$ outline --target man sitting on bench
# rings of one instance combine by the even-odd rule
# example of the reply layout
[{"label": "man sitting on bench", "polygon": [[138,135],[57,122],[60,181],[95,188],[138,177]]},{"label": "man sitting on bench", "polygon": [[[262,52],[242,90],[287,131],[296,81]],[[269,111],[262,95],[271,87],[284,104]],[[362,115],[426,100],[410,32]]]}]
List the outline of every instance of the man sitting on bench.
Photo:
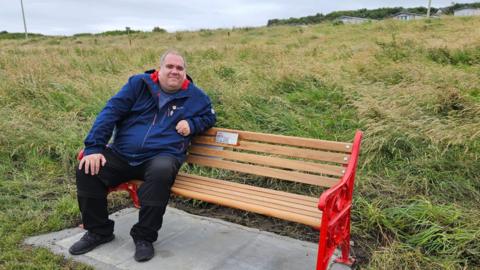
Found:
[{"label": "man sitting on bench", "polygon": [[[178,171],[185,159],[187,148],[193,135],[201,133],[215,124],[216,117],[209,98],[204,92],[187,79],[185,58],[176,51],[170,50],[161,56],[159,71],[132,76],[119,92],[109,100],[98,116],[85,141],[84,157],[80,161],[76,174],[77,194],[84,227],[87,231],[81,239],[70,247],[69,252],[74,255],[85,254],[99,245],[113,240],[114,221],[108,219],[107,202],[107,189],[132,179],[145,180],[138,191],[141,207],[138,221],[132,228],[130,232],[135,244],[136,249],[134,257],[136,261],[149,261],[154,255],[153,242],[157,240],[158,234],[170,195],[170,191]],[[108,142],[116,126],[116,130],[113,143],[107,147]]]}]

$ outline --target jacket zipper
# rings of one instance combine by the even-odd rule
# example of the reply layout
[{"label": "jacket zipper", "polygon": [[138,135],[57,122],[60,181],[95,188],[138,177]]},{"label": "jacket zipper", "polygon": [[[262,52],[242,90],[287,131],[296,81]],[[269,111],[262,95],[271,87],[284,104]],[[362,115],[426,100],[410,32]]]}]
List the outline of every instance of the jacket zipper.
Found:
[{"label": "jacket zipper", "polygon": [[155,123],[157,115],[157,111],[154,116],[154,117],[153,121],[148,130],[143,140],[141,147],[143,150],[144,145],[149,134],[151,130]]}]

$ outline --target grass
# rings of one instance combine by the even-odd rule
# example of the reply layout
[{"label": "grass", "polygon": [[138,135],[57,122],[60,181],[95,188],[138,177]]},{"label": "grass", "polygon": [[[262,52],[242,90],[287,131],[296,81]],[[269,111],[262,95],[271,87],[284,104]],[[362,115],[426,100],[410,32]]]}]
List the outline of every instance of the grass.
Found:
[{"label": "grass", "polygon": [[[365,133],[354,196],[352,219],[352,234],[355,241],[354,251],[360,255],[359,267],[363,269],[480,269],[480,161],[480,88],[479,37],[480,18],[446,18],[413,22],[384,21],[360,25],[339,25],[325,24],[302,27],[292,26],[209,30],[171,33],[131,33],[132,45],[126,36],[33,37],[28,40],[0,40],[0,226],[0,269],[76,269],[85,267],[41,249],[34,249],[21,245],[26,237],[74,226],[79,222],[73,171],[76,154],[95,117],[107,99],[118,90],[130,75],[155,67],[159,56],[166,48],[175,47],[185,52],[191,77],[211,95],[218,117],[218,126],[264,132],[343,141],[351,140],[356,129],[362,129]],[[284,234],[296,236],[305,231],[291,226],[276,226]],[[125,204],[124,195],[112,200],[113,208]],[[279,183],[277,188],[290,188]],[[197,201],[192,206],[202,207]]]}]

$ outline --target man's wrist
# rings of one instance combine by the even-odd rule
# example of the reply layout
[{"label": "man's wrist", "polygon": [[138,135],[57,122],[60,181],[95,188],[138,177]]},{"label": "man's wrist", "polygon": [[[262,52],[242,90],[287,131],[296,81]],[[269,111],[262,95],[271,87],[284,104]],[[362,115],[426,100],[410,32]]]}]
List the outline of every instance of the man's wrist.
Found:
[{"label": "man's wrist", "polygon": [[89,148],[85,148],[84,152],[84,156],[90,155],[93,154],[98,154],[103,152],[104,148],[105,147],[87,147]]},{"label": "man's wrist", "polygon": [[190,132],[189,135],[193,135],[195,133],[195,129],[193,121],[190,119],[184,119],[187,121],[189,128]]}]

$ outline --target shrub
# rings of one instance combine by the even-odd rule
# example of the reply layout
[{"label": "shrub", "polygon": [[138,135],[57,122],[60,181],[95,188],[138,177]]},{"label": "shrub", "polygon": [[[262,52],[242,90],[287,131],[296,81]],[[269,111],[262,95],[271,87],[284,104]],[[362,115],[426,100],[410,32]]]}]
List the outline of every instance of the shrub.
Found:
[{"label": "shrub", "polygon": [[437,63],[445,65],[449,64],[452,65],[465,65],[472,66],[470,65],[480,64],[480,47],[469,48],[459,49],[449,49],[445,47],[439,48],[433,48],[429,49],[427,55],[429,59]]},{"label": "shrub", "polygon": [[159,33],[165,33],[168,32],[164,29],[157,26],[155,26],[152,31],[152,32]]}]

